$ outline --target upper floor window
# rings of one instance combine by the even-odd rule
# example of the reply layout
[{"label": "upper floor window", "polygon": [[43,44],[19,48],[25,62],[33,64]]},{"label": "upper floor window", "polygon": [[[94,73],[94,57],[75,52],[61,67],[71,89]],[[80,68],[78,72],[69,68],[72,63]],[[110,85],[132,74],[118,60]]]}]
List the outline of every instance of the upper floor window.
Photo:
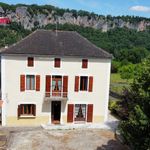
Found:
[{"label": "upper floor window", "polygon": [[28,67],[33,67],[34,65],[34,58],[32,57],[28,57]]},{"label": "upper floor window", "polygon": [[29,90],[35,90],[35,76],[33,75],[26,75],[26,89]]},{"label": "upper floor window", "polygon": [[82,59],[82,68],[88,68],[88,59]]},{"label": "upper floor window", "polygon": [[75,83],[74,90],[75,92],[82,91],[87,91],[92,92],[93,90],[93,76],[75,76]]},{"label": "upper floor window", "polygon": [[59,58],[55,58],[54,63],[54,67],[59,68],[60,68],[61,59]]},{"label": "upper floor window", "polygon": [[24,74],[20,75],[20,91],[31,90],[41,91],[40,90],[40,75],[22,75]]},{"label": "upper floor window", "polygon": [[88,85],[88,77],[86,76],[81,76],[80,79],[80,91],[87,91]]}]

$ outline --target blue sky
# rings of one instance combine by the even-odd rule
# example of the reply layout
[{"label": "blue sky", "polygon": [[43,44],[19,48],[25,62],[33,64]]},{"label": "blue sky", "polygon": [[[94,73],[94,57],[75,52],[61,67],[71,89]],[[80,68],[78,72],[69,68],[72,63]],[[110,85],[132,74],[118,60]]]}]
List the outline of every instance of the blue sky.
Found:
[{"label": "blue sky", "polygon": [[3,2],[11,4],[23,3],[28,4],[37,4],[41,5],[48,4],[60,7],[60,8],[64,8],[75,9],[80,10],[80,9],[88,11],[98,13],[96,14],[101,14],[106,15],[111,14],[112,16],[125,15],[130,15],[141,16],[150,18],[150,0],[4,0],[0,2]]}]

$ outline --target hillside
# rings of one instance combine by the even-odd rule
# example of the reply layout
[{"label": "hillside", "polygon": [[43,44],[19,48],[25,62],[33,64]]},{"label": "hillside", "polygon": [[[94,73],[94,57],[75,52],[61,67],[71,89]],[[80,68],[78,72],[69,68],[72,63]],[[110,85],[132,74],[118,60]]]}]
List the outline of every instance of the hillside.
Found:
[{"label": "hillside", "polygon": [[58,8],[50,5],[45,5],[41,6],[35,5],[25,5],[21,4],[15,5],[10,5],[3,3],[0,2],[0,15],[9,17],[13,22],[17,22],[21,24],[25,29],[29,29],[30,30],[34,28],[41,27],[45,26],[49,24],[55,24],[57,23],[62,25],[66,24],[77,25],[84,27],[90,27],[95,29],[99,29],[104,32],[105,32],[111,29],[118,28],[123,28],[125,27],[129,29],[134,29],[138,31],[143,31],[150,27],[150,20],[149,18],[128,16],[121,16],[113,17],[110,15],[107,16],[99,15],[85,11],[80,10],[80,11],[65,9]]},{"label": "hillside", "polygon": [[115,60],[120,62],[124,65],[125,64],[131,63],[135,64],[138,63],[150,53],[150,19],[141,17],[121,16],[116,17],[108,16],[104,16],[91,13],[84,11],[80,11],[65,9],[61,9],[53,6],[47,5],[42,6],[34,5],[24,5],[20,4],[16,5],[11,5],[0,3],[0,16],[7,16],[12,19],[12,23],[8,26],[0,26],[0,47],[3,47],[7,45],[10,45],[20,40],[38,28],[42,28],[50,30],[56,30],[56,21],[57,23],[57,30],[68,30],[77,32],[99,47],[100,47],[113,54]]},{"label": "hillside", "polygon": [[[75,31],[79,33],[93,43],[99,47],[100,47],[111,53],[117,61],[137,63],[141,61],[141,59],[145,57],[149,54],[150,50],[150,30],[146,30],[141,32],[138,32],[135,30],[124,28],[118,28],[112,29],[107,32],[102,32],[102,31],[87,27],[82,27],[80,26],[67,24],[61,25],[58,24],[57,28],[59,29],[57,30],[64,30]],[[24,29],[22,26],[14,22],[9,26],[4,27],[0,27],[0,47],[4,47],[6,45],[10,45],[14,43],[31,33],[32,31]],[[53,25],[50,24],[42,28],[46,29],[55,30],[57,26]]]}]

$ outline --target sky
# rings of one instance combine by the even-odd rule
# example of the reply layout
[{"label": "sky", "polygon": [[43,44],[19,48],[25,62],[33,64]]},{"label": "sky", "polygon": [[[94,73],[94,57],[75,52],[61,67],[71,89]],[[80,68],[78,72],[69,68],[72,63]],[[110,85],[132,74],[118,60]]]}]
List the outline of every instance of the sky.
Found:
[{"label": "sky", "polygon": [[48,4],[56,6],[62,8],[66,8],[80,10],[84,10],[98,14],[103,15],[121,16],[123,15],[140,16],[150,18],[150,0],[2,0],[1,2],[7,3],[10,4],[15,4],[19,3],[28,4],[36,4],[41,5]]}]

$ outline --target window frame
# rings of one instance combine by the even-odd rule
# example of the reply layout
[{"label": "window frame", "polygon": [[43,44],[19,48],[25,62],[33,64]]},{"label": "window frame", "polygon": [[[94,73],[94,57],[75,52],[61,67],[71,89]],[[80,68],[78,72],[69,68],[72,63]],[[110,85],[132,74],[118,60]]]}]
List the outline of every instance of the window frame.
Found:
[{"label": "window frame", "polygon": [[60,68],[61,66],[61,58],[54,58],[54,68]]},{"label": "window frame", "polygon": [[[86,122],[87,120],[87,104],[78,104],[74,104],[74,114],[73,118],[74,116],[73,120],[76,122],[84,122],[82,121]],[[77,110],[76,112],[77,106],[78,105],[81,105],[82,108],[83,118],[81,117],[82,118],[78,118],[76,117],[79,111],[79,109],[77,113]],[[85,108],[85,112],[83,112],[83,108],[84,110]],[[84,108],[83,107],[84,105]],[[80,107],[80,106],[79,106],[79,107]]]},{"label": "window frame", "polygon": [[27,57],[27,66],[30,67],[34,67],[34,57]]},{"label": "window frame", "polygon": [[82,59],[82,67],[83,69],[87,69],[88,67],[88,59]]},{"label": "window frame", "polygon": [[[81,91],[88,91],[88,87],[89,81],[88,82],[89,78],[88,76],[80,76],[80,80],[79,89]],[[86,78],[86,82],[84,81]],[[84,80],[83,81],[83,79],[84,79]],[[82,86],[82,84],[83,84],[83,85]]]},{"label": "window frame", "polygon": [[[33,90],[31,91],[36,90],[36,76],[34,75],[26,75],[26,90]],[[28,86],[28,77],[30,77],[29,80],[29,89]],[[34,77],[34,81],[32,81],[32,77]],[[31,82],[34,82],[34,85],[32,85],[33,83]]]},{"label": "window frame", "polygon": [[[20,104],[20,117],[24,117],[27,116],[31,117],[35,117],[37,115],[34,115],[35,110],[36,112],[36,107],[35,109],[36,105],[34,104]],[[34,107],[34,105],[35,105],[35,106]],[[27,112],[28,112],[28,113],[27,114]]]}]

